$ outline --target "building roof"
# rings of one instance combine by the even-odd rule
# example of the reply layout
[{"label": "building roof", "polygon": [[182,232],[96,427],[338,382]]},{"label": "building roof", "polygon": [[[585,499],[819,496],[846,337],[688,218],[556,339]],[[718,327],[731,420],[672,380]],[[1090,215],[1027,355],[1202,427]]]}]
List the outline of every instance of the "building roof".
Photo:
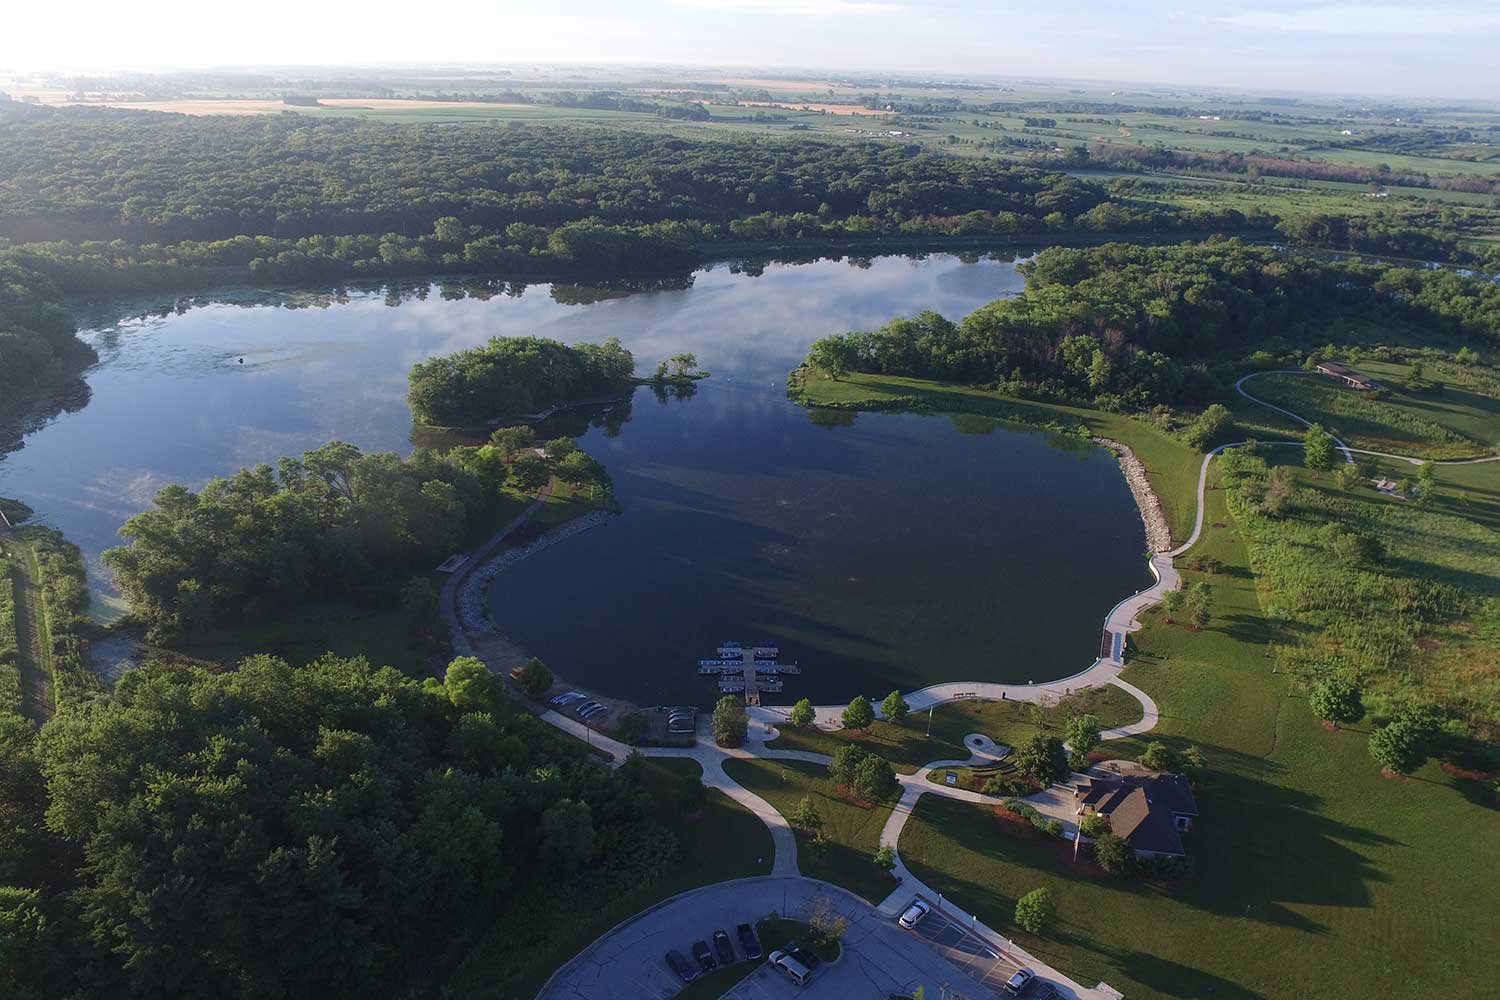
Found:
[{"label": "building roof", "polygon": [[1082,798],[1081,803],[1109,819],[1113,832],[1125,839],[1138,851],[1178,855],[1185,854],[1176,822],[1178,816],[1196,817],[1198,813],[1196,802],[1186,778],[1181,775],[1158,772],[1094,778]]},{"label": "building roof", "polygon": [[1317,370],[1324,373],[1368,383],[1373,384],[1373,379],[1350,366],[1337,361],[1325,361],[1317,364]]}]

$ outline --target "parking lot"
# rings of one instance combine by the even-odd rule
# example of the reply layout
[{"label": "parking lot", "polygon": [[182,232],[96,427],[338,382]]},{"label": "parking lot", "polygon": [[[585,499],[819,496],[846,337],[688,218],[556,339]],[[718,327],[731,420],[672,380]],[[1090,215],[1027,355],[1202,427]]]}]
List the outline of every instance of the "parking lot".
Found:
[{"label": "parking lot", "polygon": [[769,876],[706,887],[662,905],[604,936],[560,971],[541,993],[542,1000],[666,1000],[683,987],[664,962],[665,951],[674,948],[689,956],[692,943],[722,927],[733,935],[735,925],[781,911],[798,920],[824,899],[849,920],[842,957],[836,964],[819,966],[807,988],[796,987],[777,970],[764,964],[725,996],[741,1000],[789,1000],[794,997],[858,1000],[879,1000],[923,986],[935,997],[943,985],[969,1000],[995,1000],[1013,967],[989,953],[981,944],[935,912],[923,921],[920,933],[905,930],[861,900],[833,887],[808,879]]}]

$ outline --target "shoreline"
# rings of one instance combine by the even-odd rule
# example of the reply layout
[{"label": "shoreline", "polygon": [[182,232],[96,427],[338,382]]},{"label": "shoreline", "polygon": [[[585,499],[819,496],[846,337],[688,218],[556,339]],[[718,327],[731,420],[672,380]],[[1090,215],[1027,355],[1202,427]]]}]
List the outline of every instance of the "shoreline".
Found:
[{"label": "shoreline", "polygon": [[1127,484],[1133,496],[1144,523],[1149,547],[1153,553],[1166,553],[1174,547],[1170,528],[1159,499],[1150,484],[1146,469],[1129,446],[1112,439],[1097,436],[1090,438],[1094,443],[1106,448],[1115,454]]}]

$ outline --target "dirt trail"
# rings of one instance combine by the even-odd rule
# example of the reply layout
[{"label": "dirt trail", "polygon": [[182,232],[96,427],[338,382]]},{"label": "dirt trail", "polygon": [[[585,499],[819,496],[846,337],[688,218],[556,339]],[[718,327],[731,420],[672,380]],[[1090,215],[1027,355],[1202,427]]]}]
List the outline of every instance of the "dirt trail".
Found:
[{"label": "dirt trail", "polygon": [[40,568],[30,546],[18,541],[10,541],[4,545],[11,568],[9,578],[3,582],[14,589],[19,669],[24,713],[38,723],[45,722],[52,714],[54,705],[51,687],[51,674],[48,668],[48,635],[40,605]]}]

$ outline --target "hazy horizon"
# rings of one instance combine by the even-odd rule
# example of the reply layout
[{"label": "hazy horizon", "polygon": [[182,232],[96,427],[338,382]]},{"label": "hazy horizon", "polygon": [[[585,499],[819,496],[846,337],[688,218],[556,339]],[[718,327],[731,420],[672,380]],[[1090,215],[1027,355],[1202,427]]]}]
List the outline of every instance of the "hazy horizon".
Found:
[{"label": "hazy horizon", "polygon": [[163,0],[132,8],[81,0],[69,7],[66,26],[36,7],[14,11],[0,43],[0,71],[69,73],[299,67],[595,65],[749,68],[789,72],[842,72],[985,79],[1028,77],[1050,80],[1484,100],[1500,88],[1500,61],[1492,57],[1500,38],[1500,8],[1474,1],[1432,4],[1360,3],[1281,0],[1208,4],[1192,10],[1163,0],[1124,0],[1109,10],[1067,0],[1043,7],[972,0],[580,0],[564,14],[533,3],[498,5],[466,0],[444,5],[442,18],[420,19],[390,1],[313,5],[267,0],[249,17],[206,16],[200,4]]}]

